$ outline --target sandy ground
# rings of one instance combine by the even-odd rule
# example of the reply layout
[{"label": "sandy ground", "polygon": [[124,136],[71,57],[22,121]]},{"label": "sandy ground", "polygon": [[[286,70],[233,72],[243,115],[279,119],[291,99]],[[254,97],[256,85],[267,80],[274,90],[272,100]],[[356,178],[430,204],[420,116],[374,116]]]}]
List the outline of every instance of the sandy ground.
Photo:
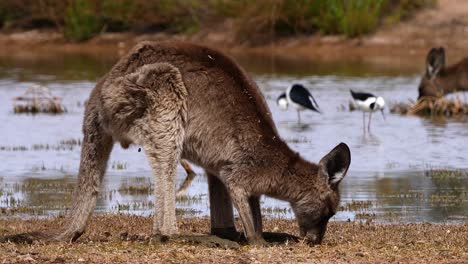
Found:
[{"label": "sandy ground", "polygon": [[[152,218],[124,215],[103,215],[94,217],[86,234],[75,243],[50,243],[36,242],[29,244],[0,243],[0,263],[222,263],[390,263],[468,263],[468,223],[457,225],[411,224],[396,224],[384,225],[371,223],[343,222],[331,222],[322,245],[314,246],[292,242],[277,244],[262,248],[245,245],[238,246],[230,244],[228,248],[222,242],[217,246],[182,240],[178,240],[164,244],[150,242],[149,235],[151,228]],[[0,236],[10,234],[42,230],[56,230],[64,223],[64,217],[45,220],[20,220],[16,219],[0,220]],[[209,219],[178,219],[180,233],[201,237],[208,238]],[[293,220],[265,220],[265,231],[297,233],[297,225]]]}]

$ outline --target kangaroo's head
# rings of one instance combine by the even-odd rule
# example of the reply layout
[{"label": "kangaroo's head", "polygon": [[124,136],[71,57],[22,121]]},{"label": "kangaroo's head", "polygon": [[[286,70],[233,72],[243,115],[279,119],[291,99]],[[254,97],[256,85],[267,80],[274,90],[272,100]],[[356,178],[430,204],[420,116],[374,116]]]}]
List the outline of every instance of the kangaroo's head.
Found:
[{"label": "kangaroo's head", "polygon": [[300,235],[305,238],[308,243],[315,244],[321,243],[325,233],[329,219],[335,214],[338,208],[340,198],[338,189],[338,185],[345,176],[348,170],[351,160],[351,156],[349,148],[346,144],[341,143],[321,159],[318,165],[318,171],[316,177],[312,177],[313,181],[303,184],[310,185],[306,187],[307,191],[295,202],[291,204],[297,218],[300,230]]},{"label": "kangaroo's head", "polygon": [[444,69],[445,65],[445,52],[444,48],[441,47],[437,48],[432,48],[427,55],[426,60],[426,71],[423,76],[420,83],[419,88],[419,94],[418,99],[424,96],[431,96],[440,97],[444,95],[444,89],[441,84],[439,78],[440,72]]}]

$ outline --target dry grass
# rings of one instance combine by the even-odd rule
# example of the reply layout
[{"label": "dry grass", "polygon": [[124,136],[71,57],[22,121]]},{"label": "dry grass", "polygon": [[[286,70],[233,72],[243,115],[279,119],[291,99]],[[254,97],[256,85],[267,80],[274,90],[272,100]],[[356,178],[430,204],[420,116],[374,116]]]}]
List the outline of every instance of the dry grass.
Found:
[{"label": "dry grass", "polygon": [[419,99],[416,103],[412,102],[404,103],[400,103],[394,104],[391,108],[391,113],[397,113],[407,115],[434,116],[451,116],[468,115],[468,104],[464,103],[461,99],[457,97],[456,99],[452,100],[444,98],[423,97]]},{"label": "dry grass", "polygon": [[47,87],[39,85],[36,85],[24,91],[26,92],[21,96],[14,98],[14,104],[13,108],[15,114],[26,113],[46,113],[57,114],[64,113],[65,109],[62,103],[62,99],[59,97],[53,95]]},{"label": "dry grass", "polygon": [[[32,244],[20,244],[4,243],[0,244],[0,263],[36,262],[41,263],[74,263],[78,262],[93,263],[264,263],[315,263],[319,262],[336,263],[385,263],[389,262],[412,263],[466,263],[468,259],[467,243],[468,224],[452,225],[418,224],[400,224],[382,225],[376,224],[332,222],[322,245],[312,247],[301,243],[278,244],[262,248],[243,245],[236,249],[226,249],[203,246],[180,242],[171,242],[167,244],[157,244],[149,243],[148,235],[152,225],[152,218],[127,215],[103,215],[93,217],[87,233],[77,243],[50,243],[36,242]],[[0,235],[43,230],[57,230],[64,222],[64,218],[55,218],[48,220],[22,220],[16,219],[0,220]],[[209,230],[209,219],[193,218],[178,220],[181,233],[193,235],[207,234]],[[297,227],[293,220],[270,219],[265,221],[266,231],[297,233]]]}]

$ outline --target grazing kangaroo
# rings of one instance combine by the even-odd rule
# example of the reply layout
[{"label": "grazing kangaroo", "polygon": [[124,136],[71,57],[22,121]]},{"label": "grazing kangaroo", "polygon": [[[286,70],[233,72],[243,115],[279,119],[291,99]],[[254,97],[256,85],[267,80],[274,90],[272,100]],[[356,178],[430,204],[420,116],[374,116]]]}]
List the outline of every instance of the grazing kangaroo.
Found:
[{"label": "grazing kangaroo", "polygon": [[427,55],[426,60],[426,71],[420,82],[418,99],[424,96],[442,97],[447,94],[460,91],[468,91],[468,58],[465,58],[453,65],[446,67],[445,64],[445,51],[443,47],[432,48]]},{"label": "grazing kangaroo", "polygon": [[265,101],[255,83],[234,61],[217,51],[204,47],[186,43],[170,42],[143,42],[135,47],[125,56],[97,83],[86,106],[83,128],[84,136],[78,180],[69,225],[56,239],[74,241],[83,233],[96,204],[96,200],[114,142],[126,145],[136,143],[143,147],[155,176],[155,194],[156,198],[153,231],[153,235],[168,236],[177,234],[175,207],[175,181],[176,167],[180,159],[185,159],[201,167],[206,171],[208,178],[212,233],[222,237],[231,238],[237,234],[233,218],[233,204],[237,208],[248,243],[263,244],[259,196],[266,195],[290,202],[298,221],[301,235],[313,243],[321,243],[328,221],[336,212],[339,201],[338,185],[346,174],[350,163],[350,151],[346,144],[341,143],[316,164],[306,161],[293,151],[280,139]]}]

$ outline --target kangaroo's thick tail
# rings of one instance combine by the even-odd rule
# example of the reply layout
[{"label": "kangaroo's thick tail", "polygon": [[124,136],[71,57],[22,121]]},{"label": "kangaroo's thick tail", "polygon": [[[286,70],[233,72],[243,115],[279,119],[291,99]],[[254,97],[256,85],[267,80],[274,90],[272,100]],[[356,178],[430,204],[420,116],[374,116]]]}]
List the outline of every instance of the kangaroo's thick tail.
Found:
[{"label": "kangaroo's thick tail", "polygon": [[0,236],[0,243],[6,243],[11,242],[9,243],[24,244],[31,244],[35,241],[51,241],[55,240],[54,237],[56,235],[52,234],[45,233],[39,232],[31,232],[27,233],[23,233],[10,235]]},{"label": "kangaroo's thick tail", "polygon": [[182,166],[185,170],[187,174],[186,178],[177,191],[176,195],[179,196],[180,196],[184,195],[186,190],[190,185],[194,178],[195,178],[196,174],[193,170],[188,162],[184,160],[181,160],[180,162]]}]

